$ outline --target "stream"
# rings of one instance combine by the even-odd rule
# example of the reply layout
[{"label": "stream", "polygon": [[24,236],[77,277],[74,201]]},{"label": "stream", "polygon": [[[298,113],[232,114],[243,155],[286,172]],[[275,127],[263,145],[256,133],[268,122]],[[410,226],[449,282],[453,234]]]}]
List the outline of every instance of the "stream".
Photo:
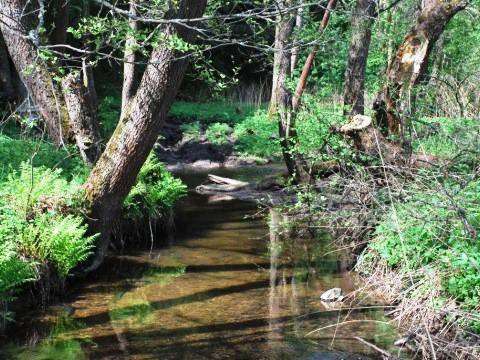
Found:
[{"label": "stream", "polygon": [[[54,304],[43,311],[37,310],[17,315],[18,323],[2,342],[0,359],[76,359],[375,359],[382,357],[373,347],[359,341],[359,337],[380,348],[395,352],[392,345],[398,335],[385,316],[380,302],[360,295],[355,310],[336,303],[323,303],[319,296],[326,290],[339,286],[347,295],[362,286],[354,273],[348,272],[339,252],[333,251],[327,237],[315,239],[278,236],[282,217],[274,210],[260,212],[256,204],[202,196],[190,191],[188,196],[178,205],[175,235],[169,240],[169,244],[110,256],[95,276],[73,285],[61,303]],[[279,169],[265,167],[234,170],[217,170],[217,174],[243,180],[256,180]],[[205,180],[207,173],[180,173],[191,189]]]}]

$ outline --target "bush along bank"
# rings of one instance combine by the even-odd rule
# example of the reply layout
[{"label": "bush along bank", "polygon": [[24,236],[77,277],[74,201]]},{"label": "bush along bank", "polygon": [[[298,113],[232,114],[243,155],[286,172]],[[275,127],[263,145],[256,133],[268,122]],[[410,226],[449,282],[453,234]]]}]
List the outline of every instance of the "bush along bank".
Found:
[{"label": "bush along bank", "polygon": [[[89,171],[74,153],[64,149],[58,149],[46,142],[31,139],[25,140],[0,134],[0,155],[3,167],[0,171],[0,297],[1,307],[0,318],[3,329],[12,318],[11,303],[28,287],[33,288],[41,305],[46,303],[50,294],[62,288],[66,280],[77,266],[88,258],[92,251],[95,243],[95,236],[87,236],[87,227],[85,223],[82,185]],[[161,222],[168,218],[176,201],[185,194],[186,189],[180,180],[174,178],[152,154],[143,167],[135,185],[124,204],[124,221],[140,223],[140,218],[157,219]],[[118,241],[122,234],[117,229],[116,236]]]},{"label": "bush along bank", "polygon": [[428,359],[478,359],[480,355],[480,163],[479,123],[471,119],[426,119],[417,124],[412,146],[417,153],[428,155],[434,160],[419,168],[403,164],[385,166],[380,159],[353,154],[348,158],[339,157],[339,172],[318,179],[307,187],[298,188],[298,204],[285,210],[296,214],[300,221],[313,231],[329,229],[338,245],[352,249],[355,256],[351,264],[365,279],[367,291],[375,292],[396,307],[389,314],[405,336],[396,342],[400,349],[406,349],[416,357]]}]

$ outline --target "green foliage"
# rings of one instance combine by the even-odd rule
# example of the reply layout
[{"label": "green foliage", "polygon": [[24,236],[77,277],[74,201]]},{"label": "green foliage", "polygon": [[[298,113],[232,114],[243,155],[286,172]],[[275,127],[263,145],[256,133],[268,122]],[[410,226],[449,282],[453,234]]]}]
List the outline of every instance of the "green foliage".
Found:
[{"label": "green foliage", "polygon": [[[78,211],[80,205],[81,191],[78,183],[74,181],[68,181],[62,178],[61,169],[53,170],[42,167],[36,168],[27,163],[21,163],[19,171],[14,171],[1,183],[0,194],[0,300],[6,302],[12,300],[15,293],[24,283],[34,280],[40,275],[36,267],[46,265],[51,266],[61,277],[65,278],[71,270],[88,257],[93,246],[94,237],[86,235],[86,227],[83,216],[75,215],[66,211]],[[7,312],[3,317],[10,316]]]},{"label": "green foliage", "polygon": [[202,133],[202,129],[199,121],[193,121],[195,122],[180,124],[180,128],[183,133],[183,137],[188,140],[194,140],[199,141]]},{"label": "green foliage", "polygon": [[228,124],[224,123],[219,123],[217,122],[210,125],[207,129],[205,133],[207,140],[214,144],[219,145],[227,144],[229,140],[229,136],[230,136],[233,130]]},{"label": "green foliage", "polygon": [[297,120],[297,131],[299,140],[298,151],[306,157],[313,161],[322,161],[343,159],[351,155],[350,147],[345,142],[342,136],[335,134],[331,131],[331,127],[342,122],[344,118],[342,114],[341,106],[333,104],[327,104],[321,101],[316,100],[313,96],[305,96],[303,103],[304,105],[298,115]]},{"label": "green foliage", "polygon": [[3,181],[11,171],[19,171],[22,162],[31,162],[34,167],[43,166],[51,168],[60,168],[63,170],[61,174],[66,178],[70,179],[74,177],[79,178],[84,178],[88,171],[73,147],[58,149],[53,144],[37,139],[21,139],[16,137],[0,134],[0,181]]},{"label": "green foliage", "polygon": [[65,277],[70,270],[89,255],[94,238],[85,236],[86,226],[83,222],[83,217],[68,214],[65,209],[79,209],[81,192],[78,184],[74,182],[69,182],[61,178],[61,171],[44,168],[32,168],[28,163],[23,163],[19,172],[12,173],[2,185],[0,193],[0,227],[2,234],[2,241],[15,248],[18,253],[32,262],[49,263],[53,265],[61,276]]},{"label": "green foliage", "polygon": [[237,123],[234,128],[234,136],[236,140],[235,149],[242,154],[257,156],[263,158],[279,158],[281,155],[280,143],[278,137],[278,124],[273,120],[269,118],[266,110],[260,109],[250,116],[245,117],[242,121]]},{"label": "green foliage", "polygon": [[196,120],[200,121],[203,124],[209,124],[217,122],[222,123],[226,123],[230,125],[236,124],[246,117],[255,112],[255,107],[242,104],[229,104],[222,102],[210,102],[206,103],[186,102],[180,101],[173,104],[170,111],[170,116],[181,119]]},{"label": "green foliage", "polygon": [[172,208],[177,201],[186,194],[186,186],[167,171],[163,165],[151,154],[143,166],[137,178],[137,183],[132,189],[124,203],[124,207],[127,217],[132,218],[141,217],[145,215],[152,217],[159,217]]},{"label": "green foliage", "polygon": [[452,296],[464,306],[472,309],[477,307],[480,300],[480,249],[478,231],[480,231],[480,181],[473,181],[463,188],[456,184],[446,184],[444,193],[437,191],[440,185],[429,190],[425,189],[412,189],[412,194],[407,202],[393,206],[390,212],[385,215],[375,231],[374,238],[368,247],[379,255],[388,265],[403,272],[411,272],[425,267],[434,269],[440,276],[445,296]]},{"label": "green foliage", "polygon": [[480,129],[480,121],[473,119],[437,117],[435,118],[422,118],[420,124],[414,128],[419,135],[414,141],[413,146],[414,150],[441,157],[445,159],[452,159],[465,150],[469,151],[478,145],[478,132]]},{"label": "green foliage", "polygon": [[98,115],[101,127],[101,134],[104,139],[109,139],[113,133],[118,123],[120,117],[121,109],[121,99],[120,95],[108,95],[103,97],[99,105]]}]

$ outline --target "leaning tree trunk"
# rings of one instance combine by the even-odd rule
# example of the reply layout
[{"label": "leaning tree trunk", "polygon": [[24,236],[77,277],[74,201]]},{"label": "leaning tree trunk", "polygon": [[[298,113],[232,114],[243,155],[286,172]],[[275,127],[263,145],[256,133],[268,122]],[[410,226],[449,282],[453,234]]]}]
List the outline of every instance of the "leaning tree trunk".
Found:
[{"label": "leaning tree trunk", "polygon": [[[87,163],[93,164],[96,159],[89,156],[99,153],[99,136],[93,116],[86,122],[86,115],[91,113],[90,109],[77,109],[90,101],[83,99],[73,99],[70,92],[83,96],[87,92],[77,91],[77,87],[83,86],[82,81],[75,83],[70,81],[69,86],[61,88],[54,80],[47,63],[39,55],[34,25],[30,15],[24,15],[32,12],[24,10],[30,8],[29,0],[0,0],[0,27],[13,62],[28,91],[45,123],[47,132],[54,143],[61,145],[66,143],[70,137],[75,137],[77,144],[81,143],[80,152]],[[85,139],[90,139],[93,133],[96,139],[83,143]],[[78,102],[72,107],[72,101]]]},{"label": "leaning tree trunk", "polygon": [[[318,52],[319,46],[317,43],[311,50],[303,66],[301,74],[298,82],[296,86],[295,92],[293,97],[292,102],[293,111],[295,112],[299,109],[301,101],[302,96],[306,88],[308,79],[312,70],[314,61]],[[319,33],[319,38],[326,28],[329,22],[330,16],[333,9],[335,8],[337,0],[329,0],[326,8],[325,9],[318,33]]]},{"label": "leaning tree trunk", "polygon": [[431,50],[439,37],[452,17],[467,6],[468,1],[450,0],[424,0],[424,6],[417,19],[416,23],[404,39],[388,66],[386,76],[386,84],[378,94],[374,102],[375,120],[377,126],[383,127],[386,133],[403,136],[405,131],[405,124],[403,115],[407,108],[411,90],[425,75]]},{"label": "leaning tree trunk", "polygon": [[1,32],[0,33],[0,98],[3,98],[7,100],[12,100],[15,96],[15,91],[13,83],[8,52]]},{"label": "leaning tree trunk", "polygon": [[[124,200],[134,184],[141,167],[151,151],[165,121],[170,107],[178,91],[188,64],[188,60],[186,56],[167,46],[158,45],[153,51],[136,94],[129,108],[121,118],[105,150],[91,173],[86,185],[86,196],[91,208],[91,230],[100,234],[93,261],[86,271],[94,270],[100,265],[107,251],[110,241],[112,223],[118,218]],[[177,18],[196,18],[201,16],[206,6],[206,0],[184,0],[180,2]],[[164,32],[167,37],[179,36],[189,42],[193,36],[192,23],[187,27],[167,25]]]},{"label": "leaning tree trunk", "polygon": [[370,45],[373,21],[376,14],[376,0],[357,0],[356,7],[352,15],[351,24],[352,32],[348,57],[347,66],[345,74],[344,93],[343,102],[344,100],[344,115],[351,115],[364,114],[364,102],[365,74]]}]

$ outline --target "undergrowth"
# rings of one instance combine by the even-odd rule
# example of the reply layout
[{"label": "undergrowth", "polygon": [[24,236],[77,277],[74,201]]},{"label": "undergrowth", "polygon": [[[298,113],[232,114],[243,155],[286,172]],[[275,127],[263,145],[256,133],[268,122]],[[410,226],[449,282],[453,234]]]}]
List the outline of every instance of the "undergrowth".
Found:
[{"label": "undergrowth", "polygon": [[[4,305],[0,317],[4,325],[6,320],[11,320],[12,315],[8,310],[8,305],[23,288],[26,283],[40,280],[46,268],[58,275],[60,281],[65,280],[74,268],[87,258],[93,250],[95,237],[86,235],[87,227],[85,222],[82,185],[87,178],[89,170],[82,162],[74,149],[59,149],[47,142],[35,138],[25,139],[0,134],[0,161],[2,165],[0,169],[0,302]],[[124,203],[124,215],[128,220],[143,217],[159,218],[164,214],[169,213],[177,200],[185,194],[185,187],[180,180],[174,178],[152,154],[140,171],[136,184]]]}]

